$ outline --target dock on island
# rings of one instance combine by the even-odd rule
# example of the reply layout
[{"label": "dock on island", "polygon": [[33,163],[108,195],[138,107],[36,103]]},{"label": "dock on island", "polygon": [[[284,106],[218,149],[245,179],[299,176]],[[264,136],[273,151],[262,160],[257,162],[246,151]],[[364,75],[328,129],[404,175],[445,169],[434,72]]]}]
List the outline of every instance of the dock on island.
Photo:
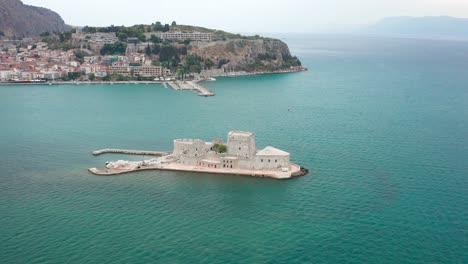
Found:
[{"label": "dock on island", "polygon": [[115,149],[100,149],[102,150],[97,150],[92,152],[92,154],[96,156],[99,155],[107,153],[120,154],[140,155],[155,156],[165,156],[170,154],[169,152],[153,151],[139,150],[135,150]]}]

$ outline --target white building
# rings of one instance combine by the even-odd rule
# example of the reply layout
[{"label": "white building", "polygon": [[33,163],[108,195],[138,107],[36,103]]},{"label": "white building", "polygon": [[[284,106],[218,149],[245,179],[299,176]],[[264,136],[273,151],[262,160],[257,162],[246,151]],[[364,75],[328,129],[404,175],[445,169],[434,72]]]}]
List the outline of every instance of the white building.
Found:
[{"label": "white building", "polygon": [[207,142],[197,139],[178,139],[174,140],[174,149],[172,154],[176,162],[180,164],[212,168],[227,169],[258,170],[269,171],[281,171],[285,172],[289,171],[291,167],[290,158],[290,154],[281,150],[269,146],[262,150],[258,151],[256,147],[255,136],[252,132],[236,131],[232,131],[228,133],[227,151],[221,154],[218,147],[222,144],[211,142]]},{"label": "white building", "polygon": [[7,81],[12,78],[15,74],[16,73],[12,70],[0,70],[0,81]]},{"label": "white building", "polygon": [[164,40],[168,39],[169,40],[184,40],[203,41],[211,41],[212,37],[211,33],[207,33],[193,32],[189,33],[179,32],[164,32],[160,34],[160,38]]}]

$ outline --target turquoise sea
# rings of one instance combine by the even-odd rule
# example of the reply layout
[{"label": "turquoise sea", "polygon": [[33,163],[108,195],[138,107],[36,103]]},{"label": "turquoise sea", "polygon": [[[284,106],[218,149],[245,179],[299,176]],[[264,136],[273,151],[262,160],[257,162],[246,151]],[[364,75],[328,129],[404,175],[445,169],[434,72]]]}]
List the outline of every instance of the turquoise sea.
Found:
[{"label": "turquoise sea", "polygon": [[[90,85],[0,86],[0,263],[468,263],[468,42],[319,35],[287,35],[282,37],[310,70],[301,73],[234,78],[223,78],[205,84],[217,94],[211,98],[198,97],[192,92],[176,91],[157,85]],[[271,145],[290,152],[293,161],[310,169],[311,173],[304,177],[286,181],[234,176],[153,171],[114,177],[96,177],[87,172],[87,168],[104,165],[104,161],[124,158],[143,159],[121,155],[91,156],[93,150],[110,147],[117,148],[171,150],[173,138],[225,138],[228,131],[235,129],[256,132],[258,147]]]}]

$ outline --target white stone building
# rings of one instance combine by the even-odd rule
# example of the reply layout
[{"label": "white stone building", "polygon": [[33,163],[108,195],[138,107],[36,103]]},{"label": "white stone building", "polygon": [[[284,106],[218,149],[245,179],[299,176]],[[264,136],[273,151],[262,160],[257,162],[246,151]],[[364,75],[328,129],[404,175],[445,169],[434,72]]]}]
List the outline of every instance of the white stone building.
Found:
[{"label": "white stone building", "polygon": [[12,78],[15,74],[16,73],[12,70],[0,70],[0,81],[7,81]]},{"label": "white stone building", "polygon": [[186,40],[201,41],[205,41],[209,42],[212,38],[212,34],[210,33],[191,32],[187,33],[183,32],[162,32],[164,33],[160,33],[160,38],[164,40],[168,39],[169,40]]},{"label": "white stone building", "polygon": [[281,171],[285,172],[289,171],[291,166],[290,159],[290,154],[281,150],[269,146],[262,150],[257,150],[255,140],[255,136],[252,132],[236,131],[232,131],[228,133],[227,151],[224,153],[219,153],[216,148],[220,145],[213,142],[207,142],[197,139],[178,139],[174,140],[174,149],[172,155],[177,163],[185,165],[197,166],[210,168],[229,169],[255,170],[274,171]]}]

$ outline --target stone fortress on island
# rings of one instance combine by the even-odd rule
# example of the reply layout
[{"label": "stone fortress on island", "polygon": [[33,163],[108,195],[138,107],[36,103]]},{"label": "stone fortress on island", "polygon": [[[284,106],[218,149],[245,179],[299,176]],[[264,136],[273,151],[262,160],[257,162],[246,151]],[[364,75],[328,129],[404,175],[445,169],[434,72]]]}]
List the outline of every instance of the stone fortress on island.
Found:
[{"label": "stone fortress on island", "polygon": [[[211,142],[206,142],[199,139],[175,139],[173,153],[155,152],[162,157],[141,161],[132,162],[120,160],[106,163],[106,169],[89,168],[89,171],[98,175],[113,175],[143,170],[166,170],[199,172],[221,174],[229,174],[276,178],[277,179],[285,179],[305,175],[308,171],[295,164],[290,162],[290,154],[284,151],[269,146],[261,150],[257,149],[254,134],[250,132],[238,131],[232,131],[228,133],[227,145],[221,140],[215,140]],[[139,151],[109,150],[107,152],[116,152],[132,154],[138,154]],[[101,154],[106,152],[104,149],[95,153]],[[151,153],[142,151],[140,153]]]}]

